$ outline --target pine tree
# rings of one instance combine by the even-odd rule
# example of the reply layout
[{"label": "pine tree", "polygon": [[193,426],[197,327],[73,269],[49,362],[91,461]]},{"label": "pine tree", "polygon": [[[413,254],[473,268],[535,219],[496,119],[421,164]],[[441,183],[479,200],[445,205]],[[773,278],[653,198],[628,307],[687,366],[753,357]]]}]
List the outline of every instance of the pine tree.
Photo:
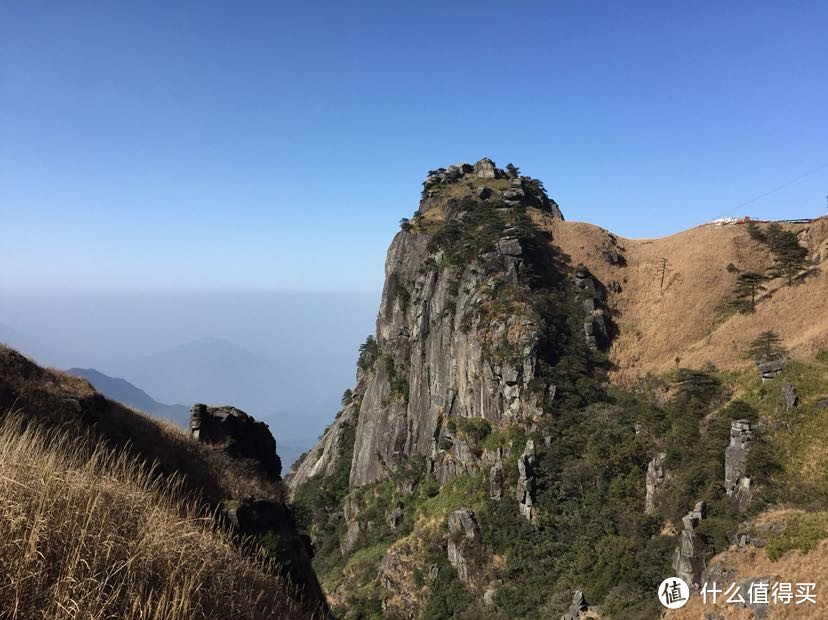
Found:
[{"label": "pine tree", "polygon": [[763,362],[779,358],[783,356],[785,352],[784,348],[781,344],[781,340],[776,332],[770,331],[763,331],[756,339],[751,342],[747,353],[748,357],[758,362]]},{"label": "pine tree", "polygon": [[809,264],[807,257],[807,249],[800,244],[797,235],[790,231],[782,231],[776,238],[774,244],[774,263],[769,271],[769,275],[774,278],[779,277],[783,277],[787,279],[789,287],[791,286],[794,277]]},{"label": "pine tree", "polygon": [[763,243],[768,241],[766,233],[760,228],[756,222],[751,220],[746,223],[746,231],[751,238],[757,241],[763,242]]},{"label": "pine tree", "polygon": [[747,271],[742,273],[738,276],[735,291],[736,300],[732,303],[739,308],[741,312],[755,312],[755,307],[757,294],[767,289],[762,285],[769,278],[761,273]]},{"label": "pine tree", "polygon": [[765,240],[772,252],[778,247],[779,242],[785,231],[778,222],[770,222],[764,234]]}]

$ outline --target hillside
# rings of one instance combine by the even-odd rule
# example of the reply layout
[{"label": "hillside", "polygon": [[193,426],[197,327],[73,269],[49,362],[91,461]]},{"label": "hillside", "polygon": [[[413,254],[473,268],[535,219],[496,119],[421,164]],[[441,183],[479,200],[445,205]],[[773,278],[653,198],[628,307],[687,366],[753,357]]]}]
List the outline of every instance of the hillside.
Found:
[{"label": "hillside", "polygon": [[[680,575],[696,591],[737,541],[751,558],[765,541],[782,571],[796,553],[806,553],[828,535],[820,516],[828,507],[828,462],[822,439],[828,385],[825,298],[826,218],[773,230],[764,223],[750,235],[747,224],[705,225],[664,239],[631,241],[587,224],[567,222],[541,182],[486,160],[429,171],[418,208],[390,244],[376,330],[361,346],[355,385],[343,394],[343,406],[316,446],[291,469],[287,483],[298,514],[317,548],[314,565],[335,612],[347,618],[409,617],[436,618],[654,618],[662,611],[654,592],[665,576]],[[746,303],[732,304],[738,275],[764,271],[785,252],[812,263],[790,261],[792,274],[767,280],[752,313]],[[763,379],[744,353],[759,332],[776,331],[787,353]],[[763,516],[780,508],[804,515],[806,536],[797,520],[760,536]],[[742,562],[740,574],[753,579],[764,567],[758,560],[753,568]],[[663,284],[656,270],[661,258],[668,262]]]},{"label": "hillside", "polygon": [[133,408],[173,422],[183,427],[187,425],[189,417],[189,409],[182,405],[168,405],[157,401],[144,391],[121,378],[111,377],[94,369],[69,368],[66,373],[83,378],[90,382],[94,388],[108,398]]},{"label": "hillside", "polygon": [[[85,379],[40,367],[15,351],[0,346],[0,448],[3,452],[0,496],[3,512],[0,557],[4,582],[15,585],[0,592],[0,609],[15,610],[9,618],[31,618],[52,609],[45,617],[144,617],[187,618],[244,617],[324,617],[328,610],[309,562],[308,548],[284,502],[285,491],[278,475],[278,459],[266,428],[234,410],[214,410],[201,406],[199,413],[200,436],[191,435],[167,423],[160,422],[100,395]],[[213,414],[232,415],[236,428],[247,429],[247,436],[234,437],[209,429]]]},{"label": "hillside", "polygon": [[[676,356],[684,366],[701,367],[708,363],[721,367],[733,368],[750,364],[742,356],[749,342],[764,330],[771,329],[778,333],[794,357],[807,359],[828,346],[828,312],[824,312],[828,291],[828,272],[819,265],[828,258],[828,216],[807,223],[783,224],[783,228],[796,232],[815,263],[800,286],[789,287],[780,279],[770,282],[754,314],[726,314],[723,307],[732,297],[736,276],[725,269],[729,263],[743,270],[764,271],[773,261],[767,245],[751,239],[744,223],[720,225],[707,224],[661,239],[634,240],[618,237],[594,225],[556,220],[547,224],[555,243],[574,263],[584,263],[604,284],[619,283],[620,292],[608,291],[609,305],[616,314],[620,332],[609,351],[610,358],[616,366],[611,373],[612,379],[628,385],[649,372],[660,373],[676,367]],[[669,264],[662,291],[659,274],[660,261],[666,258]],[[621,259],[614,264],[607,250],[614,250]]]}]

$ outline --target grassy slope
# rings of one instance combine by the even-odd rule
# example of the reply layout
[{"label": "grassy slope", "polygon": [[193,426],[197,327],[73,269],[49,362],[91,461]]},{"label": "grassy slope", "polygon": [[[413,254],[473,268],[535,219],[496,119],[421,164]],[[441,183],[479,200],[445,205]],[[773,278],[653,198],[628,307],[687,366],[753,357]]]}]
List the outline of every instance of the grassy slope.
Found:
[{"label": "grassy slope", "polygon": [[[747,364],[742,356],[747,344],[762,331],[769,329],[777,331],[795,358],[811,359],[818,350],[828,347],[828,317],[824,300],[828,298],[828,272],[818,264],[828,257],[828,216],[807,224],[785,225],[787,229],[799,232],[801,241],[809,249],[816,268],[802,286],[786,287],[780,279],[768,283],[769,297],[758,303],[756,314],[727,316],[720,309],[731,297],[736,275],[725,270],[729,262],[743,270],[764,271],[772,261],[767,247],[749,238],[742,225],[703,225],[665,238],[638,240],[617,238],[627,260],[626,266],[611,266],[600,255],[600,248],[608,242],[608,232],[591,224],[547,219],[545,226],[553,231],[553,243],[570,256],[573,264],[583,262],[605,285],[616,279],[622,286],[621,294],[610,294],[610,301],[617,311],[620,333],[609,354],[617,368],[612,374],[613,380],[630,385],[648,372],[661,373],[675,366],[675,357],[680,356],[682,366],[699,368],[710,362],[721,368],[734,368]],[[659,289],[658,263],[663,256],[671,263],[662,293]]]},{"label": "grassy slope", "polygon": [[[0,509],[3,534],[0,538],[0,610],[12,610],[10,617],[29,618],[39,609],[53,609],[46,617],[99,617],[205,618],[312,617],[320,601],[288,583],[276,565],[264,561],[255,547],[242,551],[214,525],[213,511],[249,496],[279,501],[285,496],[282,482],[263,479],[251,465],[191,440],[182,430],[100,397],[85,380],[38,366],[13,350],[0,345]],[[69,399],[77,400],[88,413],[79,416]]]},{"label": "grassy slope", "polygon": [[181,481],[153,477],[141,461],[98,444],[81,441],[70,431],[51,432],[31,423],[24,431],[21,417],[8,416],[0,427],[0,570],[3,586],[0,590],[0,606],[11,618],[136,617],[175,619],[230,617],[239,618],[289,617],[303,615],[288,583],[276,576],[263,557],[240,552],[229,535],[215,528],[212,519],[201,511],[197,500],[182,491]]}]

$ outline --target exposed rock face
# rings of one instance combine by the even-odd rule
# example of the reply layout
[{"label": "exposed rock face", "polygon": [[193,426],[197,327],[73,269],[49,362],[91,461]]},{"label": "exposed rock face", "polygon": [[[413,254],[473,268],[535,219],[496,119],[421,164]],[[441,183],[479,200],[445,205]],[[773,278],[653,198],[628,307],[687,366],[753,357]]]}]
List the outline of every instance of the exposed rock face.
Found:
[{"label": "exposed rock face", "polygon": [[786,409],[789,412],[797,405],[798,397],[796,389],[787,379],[784,383],[781,391],[784,399],[785,399]]},{"label": "exposed rock face", "polygon": [[498,178],[498,173],[493,161],[487,158],[484,158],[475,163],[474,168],[474,172],[479,178],[486,179],[493,179]]},{"label": "exposed rock face", "polygon": [[677,576],[685,581],[692,589],[700,587],[703,573],[706,567],[706,562],[708,557],[707,546],[703,538],[696,532],[696,528],[705,515],[705,507],[704,502],[698,502],[694,508],[682,519],[683,529],[680,535],[679,545],[674,554],[673,561],[673,568]]},{"label": "exposed rock face", "polygon": [[505,481],[502,462],[500,460],[490,469],[489,478],[489,498],[498,501],[502,498]]},{"label": "exposed rock face", "polygon": [[516,490],[516,496],[518,503],[520,512],[530,523],[535,523],[537,516],[537,509],[534,505],[535,481],[533,468],[535,461],[535,448],[533,440],[528,440],[522,456],[518,459],[518,478]]},{"label": "exposed rock face", "polygon": [[197,402],[191,409],[189,428],[193,438],[204,443],[223,445],[225,451],[232,456],[255,460],[267,476],[276,479],[281,475],[281,461],[277,454],[275,439],[265,423],[256,420],[244,412],[232,406],[212,407]]},{"label": "exposed rock face", "polygon": [[782,359],[776,359],[763,362],[757,364],[757,369],[764,382],[777,376],[785,368],[785,361]]},{"label": "exposed rock face", "polygon": [[585,314],[584,323],[584,333],[587,344],[591,349],[595,350],[604,346],[609,342],[609,335],[607,323],[603,310],[599,306],[602,296],[588,269],[580,263],[575,269],[572,280],[576,291],[576,299],[582,306]]},{"label": "exposed rock face", "polygon": [[750,479],[746,474],[746,465],[754,435],[751,423],[747,420],[738,420],[731,422],[730,443],[725,452],[725,476],[724,485],[727,495],[731,497],[740,509],[745,509],[752,498],[751,483]]},{"label": "exposed rock face", "polygon": [[663,488],[667,481],[668,475],[665,467],[666,453],[663,452],[656,455],[648,464],[646,480],[645,512],[648,514],[653,514],[655,510],[655,499],[657,495]]},{"label": "exposed rock face", "polygon": [[[520,207],[538,208],[549,217],[561,217],[556,204],[547,197],[541,185],[533,179],[508,174],[486,159],[472,165],[462,164],[431,172],[425,182],[422,202],[410,225],[398,232],[388,251],[385,269],[386,278],[377,321],[376,338],[377,353],[362,367],[351,401],[320,441],[287,478],[291,492],[312,478],[332,473],[346,437],[354,437],[348,487],[352,489],[383,479],[406,463],[425,461],[426,472],[444,483],[458,476],[490,468],[495,461],[478,449],[473,440],[447,428],[451,419],[480,418],[495,426],[505,421],[531,419],[542,414],[540,400],[554,397],[555,388],[537,380],[540,321],[530,299],[530,274],[534,259],[514,225],[515,208],[503,206],[517,199]],[[447,261],[447,250],[433,243],[433,227],[425,229],[421,221],[463,221],[468,214],[461,203],[465,198],[479,201],[479,208],[491,208],[491,216],[503,222],[502,232],[468,261]],[[478,192],[485,188],[491,191],[484,202]]]},{"label": "exposed rock face", "polygon": [[589,608],[588,604],[584,596],[583,592],[576,590],[573,594],[572,602],[566,613],[561,616],[561,620],[578,620],[583,617],[583,614],[587,612]]},{"label": "exposed rock face", "polygon": [[456,570],[461,581],[468,585],[474,585],[474,577],[472,568],[473,560],[472,556],[474,551],[479,549],[481,542],[481,533],[473,512],[465,507],[451,513],[448,518],[449,535],[447,545],[447,556],[450,563]]},{"label": "exposed rock face", "polygon": [[[488,302],[487,294],[498,281],[517,290],[528,288],[526,272],[527,255],[519,239],[507,230],[491,249],[467,265],[442,270],[443,253],[429,246],[430,236],[414,230],[399,232],[389,248],[386,265],[386,278],[377,325],[376,339],[381,353],[365,377],[364,393],[359,410],[349,485],[355,487],[377,481],[411,457],[423,457],[441,482],[478,470],[482,465],[469,444],[446,432],[445,423],[452,416],[484,418],[495,425],[507,418],[519,419],[540,414],[535,398],[529,393],[528,384],[535,376],[538,326],[530,307],[519,303],[501,316],[493,317],[484,324],[460,325]],[[424,198],[419,212],[442,211],[444,217],[459,217],[451,201],[440,195]],[[439,174],[434,183],[451,183],[453,177],[469,174],[460,167]],[[490,177],[488,162],[478,162],[475,169],[486,178],[502,178],[502,171]],[[497,355],[497,347],[504,348],[508,343],[512,356]]]},{"label": "exposed rock face", "polygon": [[346,533],[340,543],[340,548],[343,555],[350,553],[355,547],[359,537],[360,531],[360,526],[357,517],[359,511],[356,499],[352,494],[346,497],[343,507],[344,516],[346,523]]}]

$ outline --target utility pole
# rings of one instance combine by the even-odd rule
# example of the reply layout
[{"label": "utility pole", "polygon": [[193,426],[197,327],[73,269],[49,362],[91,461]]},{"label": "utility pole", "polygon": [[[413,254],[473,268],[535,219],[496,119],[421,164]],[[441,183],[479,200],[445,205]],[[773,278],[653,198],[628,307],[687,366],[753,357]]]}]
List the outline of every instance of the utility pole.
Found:
[{"label": "utility pole", "polygon": [[669,262],[666,257],[660,259],[657,273],[660,277],[660,295],[663,294],[663,287],[666,273],[670,271],[670,266]]}]

